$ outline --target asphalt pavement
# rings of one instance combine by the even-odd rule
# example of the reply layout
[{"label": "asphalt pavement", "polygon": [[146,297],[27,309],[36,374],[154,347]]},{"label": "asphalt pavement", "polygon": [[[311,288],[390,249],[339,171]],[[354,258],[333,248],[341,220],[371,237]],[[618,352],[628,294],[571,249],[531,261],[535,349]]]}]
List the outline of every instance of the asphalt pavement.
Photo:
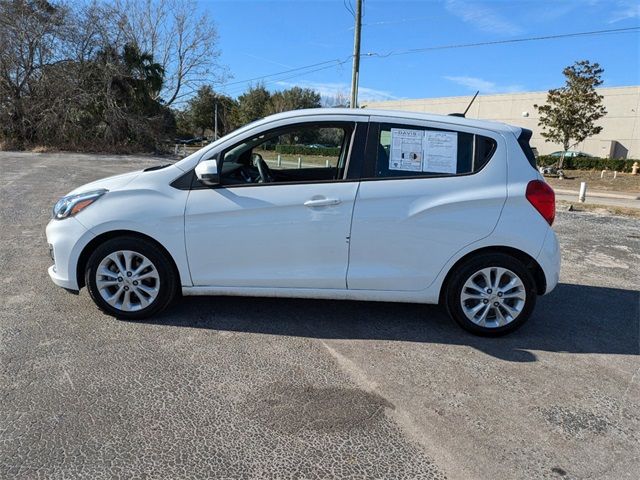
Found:
[{"label": "asphalt pavement", "polygon": [[585,212],[558,212],[556,226],[563,252],[561,283],[552,294],[539,298],[533,318],[516,333],[499,339],[476,338],[454,325],[437,306],[365,302],[220,297],[184,298],[154,320],[140,323],[120,321],[98,312],[84,290],[76,297],[52,285],[45,270],[50,265],[44,231],[53,204],[63,193],[91,180],[167,161],[146,157],[0,152],[0,478],[262,478],[637,479],[640,468],[640,219]]}]

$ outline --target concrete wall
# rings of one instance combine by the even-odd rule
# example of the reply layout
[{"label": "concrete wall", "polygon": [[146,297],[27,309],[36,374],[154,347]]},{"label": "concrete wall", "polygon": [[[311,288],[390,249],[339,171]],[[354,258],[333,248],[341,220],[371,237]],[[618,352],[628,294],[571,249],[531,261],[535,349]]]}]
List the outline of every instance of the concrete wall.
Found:
[{"label": "concrete wall", "polygon": [[[612,155],[617,158],[640,158],[640,86],[603,88],[597,90],[604,98],[603,102],[608,112],[597,124],[603,126],[603,132],[577,145],[574,149],[596,156],[607,157],[611,156],[612,145],[619,142]],[[545,104],[547,92],[528,92],[522,93],[491,95],[479,95],[467,114],[467,118],[475,118],[493,120],[527,128],[534,131],[531,143],[542,155],[563,149],[561,145],[547,142],[540,134],[541,129],[538,125],[538,113],[533,104]],[[441,114],[464,111],[472,97],[465,96],[377,102],[367,102],[366,107],[385,109],[414,111]]]}]

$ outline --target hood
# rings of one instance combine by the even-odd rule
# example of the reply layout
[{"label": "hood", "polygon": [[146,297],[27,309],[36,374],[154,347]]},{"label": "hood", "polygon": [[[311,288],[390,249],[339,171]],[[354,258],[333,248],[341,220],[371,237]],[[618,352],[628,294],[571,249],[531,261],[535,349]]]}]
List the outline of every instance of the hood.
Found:
[{"label": "hood", "polygon": [[143,170],[136,171],[127,173],[109,177],[92,182],[81,186],[68,193],[68,195],[86,192],[89,191],[101,189],[114,190],[119,189],[127,185],[141,174]]}]

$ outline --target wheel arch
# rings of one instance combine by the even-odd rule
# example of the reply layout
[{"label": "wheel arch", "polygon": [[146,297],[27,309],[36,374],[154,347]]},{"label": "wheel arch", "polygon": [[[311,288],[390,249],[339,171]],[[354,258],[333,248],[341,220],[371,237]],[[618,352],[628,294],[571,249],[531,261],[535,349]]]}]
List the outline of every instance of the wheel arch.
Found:
[{"label": "wheel arch", "polygon": [[107,241],[115,238],[124,237],[130,237],[142,239],[153,244],[169,259],[175,274],[181,285],[182,280],[174,258],[168,250],[159,242],[150,236],[142,233],[130,230],[113,230],[98,235],[91,240],[83,249],[79,256],[76,269],[76,277],[79,289],[85,286],[85,276],[84,274],[89,257],[98,246]]},{"label": "wheel arch", "polygon": [[504,246],[490,246],[474,250],[466,254],[456,261],[448,271],[441,285],[439,295],[439,303],[443,302],[446,290],[452,275],[458,268],[471,258],[478,255],[488,253],[502,253],[513,257],[520,261],[531,273],[535,283],[537,295],[542,295],[546,290],[546,278],[543,269],[535,259],[527,253],[512,247]]}]

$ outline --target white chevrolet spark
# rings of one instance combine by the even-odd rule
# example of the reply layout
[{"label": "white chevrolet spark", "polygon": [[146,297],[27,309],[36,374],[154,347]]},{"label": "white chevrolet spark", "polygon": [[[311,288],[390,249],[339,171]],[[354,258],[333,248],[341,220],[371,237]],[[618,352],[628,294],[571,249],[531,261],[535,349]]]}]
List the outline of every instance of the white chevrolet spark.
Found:
[{"label": "white chevrolet spark", "polygon": [[233,295],[341,299],[442,304],[452,318],[474,334],[501,335],[522,325],[532,313],[537,296],[550,292],[558,282],[560,263],[558,242],[551,227],[555,213],[554,193],[537,171],[529,142],[531,132],[517,127],[457,117],[361,109],[313,109],[278,114],[243,127],[177,163],[108,178],[82,186],[58,201],[46,231],[54,264],[48,271],[54,283],[76,293],[85,285],[99,309],[122,319],[143,319],[164,310],[177,295]]}]

